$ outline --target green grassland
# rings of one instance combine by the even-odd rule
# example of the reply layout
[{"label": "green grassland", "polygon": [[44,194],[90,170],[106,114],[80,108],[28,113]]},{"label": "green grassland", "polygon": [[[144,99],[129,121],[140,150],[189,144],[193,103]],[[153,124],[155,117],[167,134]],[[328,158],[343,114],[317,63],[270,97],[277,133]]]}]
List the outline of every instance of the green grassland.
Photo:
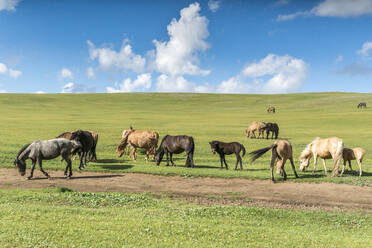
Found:
[{"label": "green grassland", "polygon": [[62,188],[43,190],[0,190],[0,247],[7,247],[351,247],[372,247],[372,216],[368,215],[339,213],[329,213],[318,211],[293,210],[230,206],[201,206],[166,200],[158,200],[143,194],[139,195],[131,195],[115,193],[97,193],[63,192]]},{"label": "green grassland", "polygon": [[[65,131],[80,129],[93,130],[99,133],[99,140],[97,150],[99,163],[89,163],[86,170],[97,171],[136,172],[189,177],[205,176],[230,178],[235,177],[265,179],[269,179],[269,168],[270,152],[253,164],[249,164],[247,157],[243,157],[244,171],[234,171],[235,156],[229,156],[227,160],[230,166],[229,171],[219,169],[219,157],[211,153],[208,142],[212,140],[243,142],[247,152],[270,145],[273,140],[249,139],[245,137],[244,130],[251,121],[277,122],[280,127],[279,137],[290,141],[293,146],[296,166],[297,170],[299,165],[298,157],[303,148],[317,136],[322,137],[338,136],[343,139],[346,147],[363,147],[366,151],[363,167],[363,177],[359,179],[355,174],[346,173],[342,178],[323,177],[322,162],[318,161],[317,173],[313,176],[310,171],[299,174],[301,178],[294,181],[330,182],[372,186],[372,108],[356,109],[358,102],[372,100],[372,94],[340,93],[323,93],[268,95],[244,95],[135,93],[133,94],[49,94],[43,95],[21,94],[0,94],[0,167],[11,167],[17,151],[25,144],[36,139],[50,139]],[[195,157],[196,169],[184,168],[185,155],[175,155],[177,167],[155,166],[154,162],[144,163],[144,154],[139,154],[138,162],[133,162],[127,157],[117,158],[115,149],[120,141],[122,131],[130,125],[137,129],[150,129],[158,131],[161,139],[166,134],[174,135],[185,134],[193,136],[196,144]],[[66,166],[57,159],[43,162],[46,170],[62,169]],[[266,107],[273,104],[277,109],[277,114],[267,114]],[[290,180],[295,179],[288,163],[286,169]],[[74,160],[72,169],[76,170],[78,162]],[[332,169],[332,162],[328,160],[328,170]],[[358,169],[354,161],[353,168]]]}]

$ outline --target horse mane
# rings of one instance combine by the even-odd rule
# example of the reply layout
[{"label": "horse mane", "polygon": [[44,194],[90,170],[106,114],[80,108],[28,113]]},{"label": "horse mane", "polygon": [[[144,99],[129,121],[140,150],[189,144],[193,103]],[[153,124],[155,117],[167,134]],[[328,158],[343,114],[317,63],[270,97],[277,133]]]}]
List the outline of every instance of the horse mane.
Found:
[{"label": "horse mane", "polygon": [[317,137],[313,140],[313,141],[309,143],[306,147],[301,153],[300,158],[307,158],[312,145],[313,145],[313,143],[317,140],[321,138]]},{"label": "horse mane", "polygon": [[29,144],[24,145],[17,154],[16,160],[17,159],[18,159],[21,154],[28,148],[28,145],[29,147],[31,143],[27,143]]}]

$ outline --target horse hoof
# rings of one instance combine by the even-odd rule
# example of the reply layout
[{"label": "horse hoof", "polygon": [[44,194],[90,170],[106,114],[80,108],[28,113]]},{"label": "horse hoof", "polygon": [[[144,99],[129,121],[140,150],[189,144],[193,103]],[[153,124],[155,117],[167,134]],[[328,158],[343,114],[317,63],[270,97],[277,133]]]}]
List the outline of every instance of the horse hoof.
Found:
[{"label": "horse hoof", "polygon": [[26,178],[28,179],[26,180],[31,180],[33,178],[30,176]]}]

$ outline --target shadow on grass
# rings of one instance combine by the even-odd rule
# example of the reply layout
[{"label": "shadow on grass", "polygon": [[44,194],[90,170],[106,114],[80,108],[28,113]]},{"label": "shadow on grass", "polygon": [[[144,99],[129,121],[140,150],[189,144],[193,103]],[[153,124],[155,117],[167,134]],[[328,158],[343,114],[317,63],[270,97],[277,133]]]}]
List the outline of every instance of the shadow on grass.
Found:
[{"label": "shadow on grass", "polygon": [[119,163],[123,162],[123,159],[100,159],[95,163]]},{"label": "shadow on grass", "polygon": [[133,167],[133,165],[116,164],[97,164],[96,166],[109,170],[124,170],[129,169]]},{"label": "shadow on grass", "polygon": [[36,177],[31,179],[32,181],[37,180],[51,180],[51,181],[55,179],[64,179],[68,180],[81,179],[92,179],[109,178],[118,177],[122,177],[125,175],[119,175],[115,174],[113,175],[106,175],[88,176],[75,176],[73,175],[70,179],[66,179],[66,177],[52,177],[49,179],[45,177]]}]

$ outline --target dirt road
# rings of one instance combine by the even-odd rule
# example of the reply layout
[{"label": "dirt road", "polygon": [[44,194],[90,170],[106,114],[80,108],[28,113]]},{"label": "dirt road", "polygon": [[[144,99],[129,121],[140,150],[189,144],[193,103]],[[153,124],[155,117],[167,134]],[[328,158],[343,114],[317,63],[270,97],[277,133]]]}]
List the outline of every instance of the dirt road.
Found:
[{"label": "dirt road", "polygon": [[328,210],[372,213],[372,187],[362,187],[340,184],[322,183],[318,184],[312,183],[301,183],[287,182],[275,184],[268,180],[227,179],[217,178],[184,178],[176,176],[161,176],[142,174],[122,174],[114,173],[74,172],[73,178],[69,180],[63,179],[63,171],[50,171],[51,180],[46,179],[40,172],[35,170],[35,179],[29,180],[19,175],[16,169],[0,168],[0,188],[44,188],[62,186],[79,191],[94,192],[123,192],[128,193],[151,192],[156,196],[174,198],[204,204],[217,204],[263,206],[284,208],[307,209],[319,209]]}]

